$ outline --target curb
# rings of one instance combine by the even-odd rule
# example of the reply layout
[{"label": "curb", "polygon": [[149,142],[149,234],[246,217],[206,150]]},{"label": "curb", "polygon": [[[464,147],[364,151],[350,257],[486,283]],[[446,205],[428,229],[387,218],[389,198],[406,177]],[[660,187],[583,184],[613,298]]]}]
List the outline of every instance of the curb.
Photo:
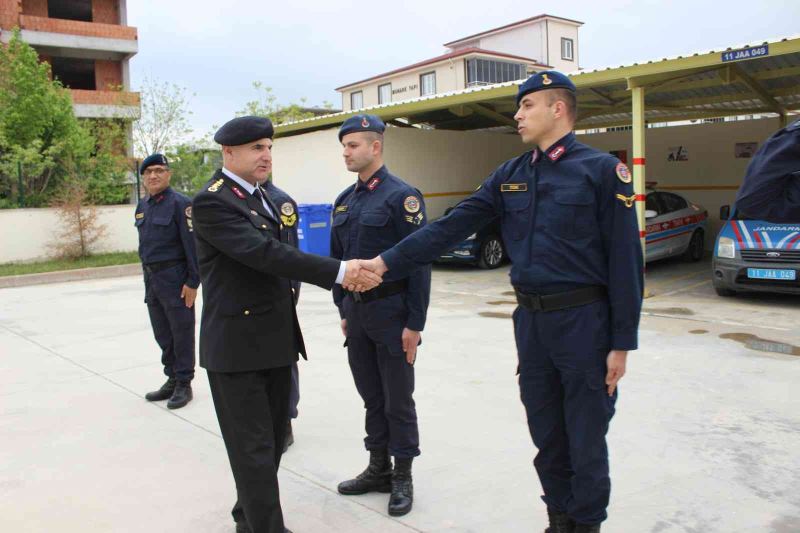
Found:
[{"label": "curb", "polygon": [[131,264],[69,270],[32,274],[0,277],[0,289],[54,283],[129,276],[141,274],[142,268],[140,262]]}]

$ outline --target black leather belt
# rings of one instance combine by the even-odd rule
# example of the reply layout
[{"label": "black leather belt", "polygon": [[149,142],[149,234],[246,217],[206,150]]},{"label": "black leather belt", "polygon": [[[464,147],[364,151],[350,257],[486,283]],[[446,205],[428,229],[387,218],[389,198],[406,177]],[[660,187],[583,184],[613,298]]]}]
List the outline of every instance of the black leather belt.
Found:
[{"label": "black leather belt", "polygon": [[356,292],[344,291],[352,297],[355,302],[360,303],[365,303],[397,294],[405,291],[407,287],[407,280],[399,280],[401,281],[385,282],[373,289],[363,292]]},{"label": "black leather belt", "polygon": [[151,274],[171,267],[183,264],[187,261],[184,260],[170,260],[166,261],[156,262],[145,264],[143,266],[145,271]]},{"label": "black leather belt", "polygon": [[575,307],[606,299],[607,293],[605,287],[599,286],[590,286],[584,288],[552,294],[542,295],[534,293],[524,293],[515,288],[515,292],[518,304],[523,307],[531,311],[551,311]]}]

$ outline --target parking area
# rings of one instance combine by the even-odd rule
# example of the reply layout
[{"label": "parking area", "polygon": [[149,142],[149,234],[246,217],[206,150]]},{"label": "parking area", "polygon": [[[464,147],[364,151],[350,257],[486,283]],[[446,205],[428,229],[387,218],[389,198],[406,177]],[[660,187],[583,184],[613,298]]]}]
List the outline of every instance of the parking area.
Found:
[{"label": "parking area", "polygon": [[[235,492],[203,370],[197,371],[194,402],[174,413],[141,397],[163,380],[138,276],[0,290],[0,527],[3,531],[116,532],[168,531],[233,532],[229,515]],[[709,263],[649,263],[639,351],[632,353],[610,434],[613,490],[607,532],[794,532],[800,530],[800,400],[796,392],[800,377],[800,300],[789,296],[760,295],[719,298],[711,288]],[[516,361],[510,316],[515,304],[506,266],[490,271],[453,266],[435,266],[430,311],[417,366],[417,392],[422,454],[415,464],[415,505],[412,513],[397,520],[386,515],[387,494],[348,498],[336,494],[336,483],[362,470],[367,457],[362,444],[363,410],[350,376],[336,313],[327,291],[304,286],[299,311],[311,361],[301,363],[301,414],[295,425],[296,443],[284,457],[280,475],[286,525],[296,533],[349,532],[527,532],[544,530],[546,518],[531,460],[534,454],[514,376]]]}]

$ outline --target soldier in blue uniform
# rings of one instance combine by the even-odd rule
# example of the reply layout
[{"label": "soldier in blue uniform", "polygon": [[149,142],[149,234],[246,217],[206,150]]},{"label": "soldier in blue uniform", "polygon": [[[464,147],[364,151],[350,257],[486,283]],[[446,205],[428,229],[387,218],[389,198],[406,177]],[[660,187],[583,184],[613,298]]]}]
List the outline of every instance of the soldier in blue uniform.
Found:
[{"label": "soldier in blue uniform", "polygon": [[[297,204],[290,195],[275,185],[270,177],[263,185],[267,195],[277,207],[280,212],[280,218],[282,223],[281,234],[281,240],[299,249],[298,230],[298,213]],[[299,371],[297,362],[293,362],[291,371],[292,377],[289,405],[289,419],[284,446],[284,453],[294,442],[293,431],[291,421],[298,417],[299,391]],[[295,306],[299,300],[301,284],[300,280],[291,280],[291,286],[294,296]]]},{"label": "soldier in blue uniform", "polygon": [[738,192],[735,204],[736,210],[747,218],[765,220],[776,223],[800,223],[800,118],[774,134],[762,145],[753,158],[748,167],[743,183]]},{"label": "soldier in blue uniform", "polygon": [[[413,398],[414,384],[414,363],[421,332],[424,328],[430,292],[430,268],[425,266],[409,274],[389,274],[377,288],[358,294],[334,287],[333,296],[342,320],[341,325],[346,341],[349,363],[357,389],[365,404],[365,445],[370,454],[369,466],[355,478],[339,483],[338,490],[343,495],[363,494],[370,491],[391,492],[388,508],[389,515],[400,516],[410,512],[413,502],[412,459],[420,453],[416,410]],[[338,133],[347,169],[358,174],[356,182],[339,195],[334,204],[331,243],[331,256],[342,260],[374,257],[424,226],[426,222],[424,202],[420,192],[389,172],[382,162],[384,122],[374,115],[357,115],[346,120]],[[393,470],[390,455],[396,459]]]},{"label": "soldier in blue uniform", "polygon": [[495,217],[500,215],[503,240],[512,261],[510,276],[519,305],[513,314],[521,398],[526,410],[530,433],[538,452],[534,464],[542,485],[550,522],[549,533],[598,532],[604,519],[611,489],[605,436],[617,399],[616,384],[625,372],[627,352],[636,349],[643,287],[643,261],[631,176],[626,166],[612,156],[579,143],[572,131],[576,116],[576,90],[569,78],[553,70],[535,74],[520,86],[517,97],[518,111],[515,116],[521,138],[534,149],[500,165],[478,190],[455,207],[449,215],[410,236],[375,259],[369,269],[399,277],[427,263]]},{"label": "soldier in blue uniform", "polygon": [[191,382],[194,376],[195,358],[195,313],[194,304],[200,279],[193,235],[191,199],[170,188],[170,171],[167,159],[163,154],[153,154],[142,162],[140,171],[149,194],[138,202],[135,214],[135,222],[139,235],[139,254],[143,267],[146,293],[145,298],[155,338],[162,351],[162,363],[168,379],[158,390],[146,394],[145,398],[150,401],[169,400],[166,407],[173,409],[185,406],[192,398]]}]

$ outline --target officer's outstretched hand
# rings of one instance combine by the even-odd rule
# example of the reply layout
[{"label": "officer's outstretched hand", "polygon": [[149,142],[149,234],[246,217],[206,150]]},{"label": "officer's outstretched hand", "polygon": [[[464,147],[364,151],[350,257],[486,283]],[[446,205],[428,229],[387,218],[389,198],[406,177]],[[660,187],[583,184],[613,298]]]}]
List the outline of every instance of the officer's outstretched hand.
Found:
[{"label": "officer's outstretched hand", "polygon": [[627,351],[617,350],[612,350],[607,357],[607,370],[606,383],[608,387],[608,395],[612,396],[620,379],[625,375],[626,369]]},{"label": "officer's outstretched hand", "polygon": [[412,365],[415,363],[417,348],[420,342],[421,335],[420,332],[404,328],[402,334],[402,338],[403,350],[406,354],[407,362]]},{"label": "officer's outstretched hand", "polygon": [[346,268],[344,278],[341,285],[346,289],[352,292],[361,292],[375,288],[382,280],[382,276],[373,272],[369,268],[365,268],[361,260],[354,259],[346,261]]},{"label": "officer's outstretched hand", "polygon": [[187,308],[190,308],[194,306],[195,301],[197,294],[197,289],[188,287],[187,285],[183,285],[181,292],[181,297],[184,301]]},{"label": "officer's outstretched hand", "polygon": [[377,274],[382,276],[386,272],[388,271],[388,268],[380,255],[370,260],[362,260],[362,264]]}]

